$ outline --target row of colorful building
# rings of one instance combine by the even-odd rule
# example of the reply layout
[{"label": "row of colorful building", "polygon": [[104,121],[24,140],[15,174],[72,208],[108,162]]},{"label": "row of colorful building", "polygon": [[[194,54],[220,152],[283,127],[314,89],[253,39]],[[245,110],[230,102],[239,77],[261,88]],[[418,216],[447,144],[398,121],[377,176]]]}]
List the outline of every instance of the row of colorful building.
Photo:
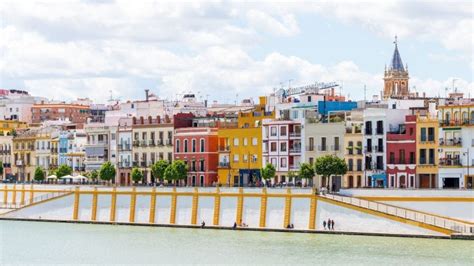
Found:
[{"label": "row of colorful building", "polygon": [[[266,96],[260,96],[257,104],[248,99],[237,105],[220,104],[197,100],[193,93],[186,94],[178,101],[163,100],[146,91],[145,100],[121,102],[112,100],[107,104],[95,105],[85,98],[69,103],[48,102],[43,99],[25,100],[29,95],[19,91],[1,92],[0,113],[3,117],[0,130],[0,159],[3,163],[5,178],[21,181],[32,181],[36,166],[45,169],[48,175],[61,164],[69,165],[77,174],[97,170],[108,160],[118,168],[115,183],[125,185],[131,184],[131,169],[137,167],[144,172],[144,183],[155,183],[150,166],[159,160],[184,160],[188,165],[187,185],[196,186],[224,185],[233,186],[251,186],[261,182],[261,168],[270,162],[277,169],[273,183],[290,184],[302,183],[317,186],[332,186],[336,189],[360,187],[415,188],[472,188],[474,175],[474,99],[467,98],[455,91],[443,98],[422,96],[410,92],[408,70],[403,65],[396,45],[391,63],[385,71],[384,86],[380,97],[356,102],[349,101],[335,92],[338,83],[320,83],[278,90]],[[333,155],[345,159],[349,170],[344,176],[332,176],[326,179],[317,175],[311,180],[300,180],[296,174],[302,162],[313,164],[317,158],[326,155]],[[15,99],[22,99],[20,106]]]}]

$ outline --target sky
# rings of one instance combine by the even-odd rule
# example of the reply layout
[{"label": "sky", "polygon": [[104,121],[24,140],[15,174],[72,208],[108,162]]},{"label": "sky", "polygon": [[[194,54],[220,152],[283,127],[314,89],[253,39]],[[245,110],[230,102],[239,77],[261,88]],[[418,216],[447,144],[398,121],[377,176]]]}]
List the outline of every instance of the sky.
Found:
[{"label": "sky", "polygon": [[144,99],[144,89],[149,89],[161,98],[175,99],[184,93],[193,92],[200,98],[229,103],[268,94],[281,87],[305,85],[317,82],[338,82],[341,86],[340,92],[354,100],[363,99],[365,84],[368,96],[379,94],[383,86],[383,70],[391,59],[394,48],[394,36],[398,36],[398,46],[404,64],[408,65],[411,90],[433,96],[444,96],[447,88],[451,91],[453,87],[474,97],[473,73],[474,69],[474,5],[472,1],[450,1],[448,5],[442,1],[316,1],[260,1],[177,1],[81,0],[31,1],[1,0],[0,8],[0,89],[25,89],[33,95],[68,101],[81,97],[88,97],[97,102],[104,102],[111,97],[123,100]]}]

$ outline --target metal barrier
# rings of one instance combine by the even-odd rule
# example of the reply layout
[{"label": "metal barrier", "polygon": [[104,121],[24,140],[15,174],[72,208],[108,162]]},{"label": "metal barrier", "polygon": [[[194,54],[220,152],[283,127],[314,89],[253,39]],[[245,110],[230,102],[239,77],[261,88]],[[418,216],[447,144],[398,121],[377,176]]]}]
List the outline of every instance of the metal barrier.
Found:
[{"label": "metal barrier", "polygon": [[418,222],[454,231],[458,233],[465,234],[473,234],[473,226],[469,224],[460,222],[458,221],[424,213],[413,210],[377,202],[352,197],[336,195],[332,194],[327,194],[325,195],[319,195],[322,197],[349,204],[359,207],[371,210],[406,219],[411,221]]}]

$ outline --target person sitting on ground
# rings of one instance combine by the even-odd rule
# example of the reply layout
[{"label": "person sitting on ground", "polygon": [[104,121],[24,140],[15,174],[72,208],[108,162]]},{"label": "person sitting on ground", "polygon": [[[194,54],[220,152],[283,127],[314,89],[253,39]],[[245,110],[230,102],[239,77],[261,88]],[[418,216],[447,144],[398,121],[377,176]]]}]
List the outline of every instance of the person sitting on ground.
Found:
[{"label": "person sitting on ground", "polygon": [[290,229],[291,227],[289,223],[286,227],[286,229]]},{"label": "person sitting on ground", "polygon": [[201,228],[204,228],[205,227],[205,223],[206,222],[202,221],[201,226]]},{"label": "person sitting on ground", "polygon": [[292,229],[294,229],[294,224],[291,224],[290,227]]}]

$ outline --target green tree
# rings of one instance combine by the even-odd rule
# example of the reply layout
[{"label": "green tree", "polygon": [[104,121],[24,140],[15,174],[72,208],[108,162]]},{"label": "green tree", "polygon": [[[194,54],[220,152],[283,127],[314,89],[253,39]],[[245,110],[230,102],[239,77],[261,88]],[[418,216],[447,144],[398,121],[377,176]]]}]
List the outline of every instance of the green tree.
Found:
[{"label": "green tree", "polygon": [[108,181],[112,180],[115,176],[116,174],[116,170],[112,163],[108,161],[109,162],[103,163],[99,171],[99,178],[104,181]]},{"label": "green tree", "polygon": [[56,171],[56,175],[59,179],[60,178],[67,175],[71,175],[72,173],[73,172],[71,167],[63,164],[64,165],[60,165],[58,169]]},{"label": "green tree", "polygon": [[175,168],[171,163],[165,170],[164,175],[164,179],[168,181],[168,182],[172,182],[178,179],[178,174]]},{"label": "green tree", "polygon": [[315,173],[314,169],[312,165],[308,163],[301,163],[300,166],[299,173],[299,177],[303,179],[305,179],[309,181],[312,180],[312,179],[315,174]]},{"label": "green tree", "polygon": [[34,174],[34,180],[39,181],[43,181],[45,177],[45,174],[44,170],[40,167],[36,167]]},{"label": "green tree", "polygon": [[326,155],[316,159],[314,166],[314,171],[315,169],[316,174],[320,175],[327,180],[331,175],[344,175],[347,171],[347,166],[345,162],[345,160],[333,155]]},{"label": "green tree", "polygon": [[264,168],[261,169],[261,174],[263,179],[268,180],[274,177],[275,177],[276,171],[275,167],[271,164],[269,163],[267,163]]},{"label": "green tree", "polygon": [[142,172],[136,167],[134,167],[131,172],[131,177],[134,182],[135,183],[139,183],[137,182],[142,181],[144,176]]},{"label": "green tree", "polygon": [[173,168],[175,168],[176,172],[177,175],[176,180],[185,180],[187,177],[188,165],[181,160],[177,160],[172,163]]},{"label": "green tree", "polygon": [[87,177],[92,180],[97,180],[98,176],[98,174],[97,170],[92,170],[92,171],[87,173]]},{"label": "green tree", "polygon": [[156,162],[151,166],[151,171],[154,178],[156,179],[163,180],[164,178],[164,173],[166,169],[170,164],[168,161],[164,160],[160,160]]}]

